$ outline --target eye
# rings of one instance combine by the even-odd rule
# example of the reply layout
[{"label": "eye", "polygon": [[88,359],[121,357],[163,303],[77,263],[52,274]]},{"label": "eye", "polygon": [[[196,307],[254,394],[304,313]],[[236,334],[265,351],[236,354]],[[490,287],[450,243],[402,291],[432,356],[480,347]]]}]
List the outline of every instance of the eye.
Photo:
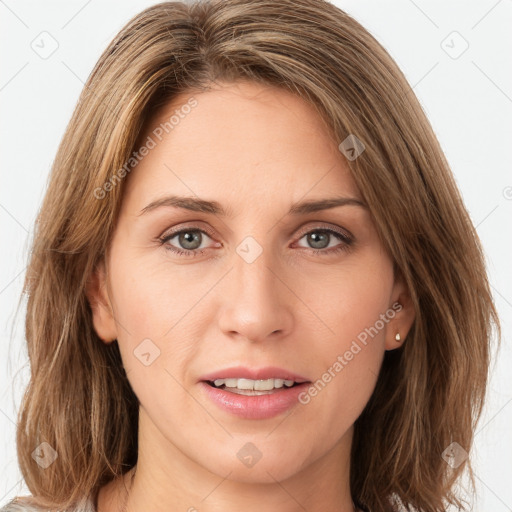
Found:
[{"label": "eye", "polygon": [[[166,249],[176,253],[181,256],[188,256],[193,257],[204,253],[205,246],[203,244],[206,238],[211,238],[205,230],[194,227],[187,228],[177,231],[170,234],[166,234],[161,238],[159,240],[161,244],[166,246]],[[176,239],[173,243],[170,242]],[[221,244],[217,244],[219,247]]]},{"label": "eye", "polygon": [[305,239],[305,241],[308,246],[298,246],[311,250],[315,254],[331,254],[343,250],[347,250],[353,242],[352,237],[347,233],[327,228],[315,228],[302,235],[299,241]]}]

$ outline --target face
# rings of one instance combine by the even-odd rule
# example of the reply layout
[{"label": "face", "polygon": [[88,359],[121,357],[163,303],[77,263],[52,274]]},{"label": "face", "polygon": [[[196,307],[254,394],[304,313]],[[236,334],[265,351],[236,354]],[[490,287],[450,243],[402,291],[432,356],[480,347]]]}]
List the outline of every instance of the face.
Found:
[{"label": "face", "polygon": [[[181,458],[212,473],[241,481],[270,482],[290,477],[323,460],[349,453],[353,426],[373,392],[385,350],[397,349],[396,332],[404,339],[413,319],[404,285],[394,277],[392,261],[385,250],[337,143],[314,109],[297,96],[275,88],[242,82],[218,85],[209,92],[179,95],[156,115],[141,142],[149,148],[128,176],[121,209],[106,263],[95,273],[91,297],[95,330],[106,343],[116,338],[131,385],[139,400],[143,444],[156,457]],[[311,208],[313,202],[339,199],[337,206]],[[289,388],[283,379],[304,383]],[[205,382],[220,379],[219,390]],[[256,380],[256,393],[237,389],[254,386]]]}]

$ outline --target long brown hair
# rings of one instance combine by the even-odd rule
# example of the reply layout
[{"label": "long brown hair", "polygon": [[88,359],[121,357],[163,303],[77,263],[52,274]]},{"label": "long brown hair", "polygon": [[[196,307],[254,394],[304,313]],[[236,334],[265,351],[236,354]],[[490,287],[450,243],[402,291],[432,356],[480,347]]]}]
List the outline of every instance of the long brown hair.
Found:
[{"label": "long brown hair", "polygon": [[[125,167],[151,115],[179,92],[205,91],[215,81],[249,80],[286,89],[310,102],[324,119],[338,144],[353,134],[366,145],[359,158],[346,160],[384,243],[409,288],[417,317],[403,347],[386,353],[374,393],[355,425],[350,477],[353,500],[373,512],[393,511],[399,503],[410,509],[428,512],[441,511],[449,503],[464,507],[452,488],[466,468],[476,488],[469,458],[450,466],[443,455],[453,442],[469,453],[485,397],[494,328],[499,334],[499,324],[487,280],[482,249],[438,141],[412,89],[390,55],[356,20],[324,0],[224,0],[189,4],[170,1],[150,7],[132,19],[107,47],[88,79],[59,148],[39,215],[24,290],[28,298],[26,328],[31,376],[18,416],[17,451],[22,473],[37,505],[61,509],[71,506],[136,464],[138,403],[126,377],[117,343],[105,344],[96,336],[85,291],[87,281],[107,250],[116,221],[126,178],[119,180],[119,170]],[[31,452],[46,441],[59,455],[46,470],[36,465]],[[101,198],[106,183],[116,183]]]}]

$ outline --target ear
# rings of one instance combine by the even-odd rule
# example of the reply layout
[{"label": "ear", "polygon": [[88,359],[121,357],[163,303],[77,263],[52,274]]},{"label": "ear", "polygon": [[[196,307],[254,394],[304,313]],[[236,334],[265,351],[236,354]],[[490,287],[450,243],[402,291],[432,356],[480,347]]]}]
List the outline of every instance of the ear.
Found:
[{"label": "ear", "polygon": [[103,259],[95,269],[87,281],[86,290],[86,295],[92,311],[93,325],[97,334],[105,343],[109,343],[117,339],[117,328],[110,299],[108,295],[106,273],[104,261]]},{"label": "ear", "polygon": [[[413,324],[415,317],[415,312],[414,307],[409,290],[400,272],[397,270],[391,298],[390,311],[394,311],[394,315],[387,325],[386,333],[385,346],[385,350],[393,350],[402,346]],[[396,339],[399,334],[399,340]]]}]

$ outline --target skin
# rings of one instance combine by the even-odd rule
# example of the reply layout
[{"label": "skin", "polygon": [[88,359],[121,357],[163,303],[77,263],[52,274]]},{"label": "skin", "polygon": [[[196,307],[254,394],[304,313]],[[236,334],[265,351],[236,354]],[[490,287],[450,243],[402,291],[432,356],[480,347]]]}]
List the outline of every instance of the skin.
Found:
[{"label": "skin", "polygon": [[[298,201],[343,196],[362,199],[336,141],[315,109],[290,92],[248,82],[216,84],[210,91],[192,95],[199,103],[149,152],[128,176],[119,217],[107,258],[94,274],[87,292],[92,307],[95,331],[106,344],[117,338],[129,381],[140,402],[138,463],[131,487],[132,472],[109,483],[99,492],[98,511],[120,511],[126,498],[126,511],[168,510],[297,512],[353,511],[349,488],[350,452],[354,423],[372,395],[385,351],[398,348],[397,331],[404,341],[415,317],[406,286],[393,274],[393,263],[384,248],[366,206],[348,205],[297,216],[286,215],[291,205]],[[371,326],[397,301],[403,307],[306,406],[298,403],[290,410],[271,419],[248,420],[226,413],[202,394],[198,382],[205,373],[233,366],[262,367],[272,365],[287,368],[314,382],[346,352],[360,333]],[[172,193],[217,201],[233,214],[229,217],[166,206],[138,215],[150,202]],[[171,230],[193,227],[192,233],[203,237],[199,248],[206,251],[193,257],[176,255],[157,239]],[[324,228],[340,229],[353,235],[351,245],[331,234],[323,246],[313,245],[306,235]],[[190,99],[190,93],[178,96],[156,114],[145,136]],[[147,337],[160,349],[160,355],[147,367],[132,352]],[[262,253],[250,264],[235,249],[249,235],[261,246]],[[253,467],[246,467],[237,457],[238,450],[251,441],[263,455]],[[176,236],[165,244],[184,250],[188,247]],[[212,234],[199,234],[197,229],[210,229]],[[342,246],[344,250],[332,254],[332,248]]]}]

